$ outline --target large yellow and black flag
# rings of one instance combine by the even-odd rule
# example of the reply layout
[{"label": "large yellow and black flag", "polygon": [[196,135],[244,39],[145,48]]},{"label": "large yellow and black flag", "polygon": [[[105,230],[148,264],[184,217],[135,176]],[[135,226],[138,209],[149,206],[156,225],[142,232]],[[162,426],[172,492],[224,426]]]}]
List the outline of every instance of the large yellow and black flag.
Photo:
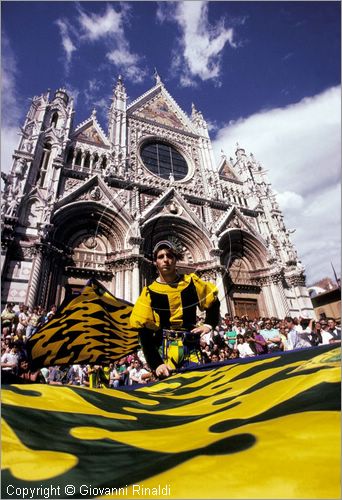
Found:
[{"label": "large yellow and black flag", "polygon": [[340,498],[340,378],[340,347],[328,346],[306,349],[233,363],[203,371],[198,370],[180,373],[161,382],[130,391],[47,385],[4,385],[2,392],[2,498],[28,498],[93,498],[97,497],[133,499],[137,498],[206,499],[307,499]]},{"label": "large yellow and black flag", "polygon": [[137,331],[130,327],[129,320],[133,305],[121,299],[115,297],[95,279],[90,279],[80,294],[60,307],[54,317],[40,328],[28,341],[27,346],[33,366],[66,365],[84,363],[106,363],[117,360],[135,350],[139,345]]}]

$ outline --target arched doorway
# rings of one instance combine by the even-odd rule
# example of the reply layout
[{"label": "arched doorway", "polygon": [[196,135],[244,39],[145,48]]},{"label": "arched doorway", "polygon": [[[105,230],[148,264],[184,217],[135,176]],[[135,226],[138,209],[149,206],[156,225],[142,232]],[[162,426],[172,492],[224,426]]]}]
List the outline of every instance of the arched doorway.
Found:
[{"label": "arched doorway", "polygon": [[152,261],[153,261],[152,251],[156,243],[161,240],[171,240],[182,250],[184,257],[178,264],[178,270],[182,273],[198,272],[198,271],[206,268],[211,260],[210,251],[212,247],[208,234],[186,220],[176,216],[168,215],[163,215],[149,219],[141,228],[141,235],[144,239],[142,250],[145,258],[141,271],[142,286],[151,282],[157,277]]},{"label": "arched doorway", "polygon": [[266,254],[266,249],[262,242],[249,233],[242,229],[233,228],[226,231],[221,237],[219,243],[219,247],[222,251],[221,262],[225,270],[223,279],[227,300],[228,310],[232,315],[243,316],[248,316],[251,318],[259,317],[261,312],[265,310],[265,306],[261,292],[261,288],[259,278],[263,276],[267,267]]},{"label": "arched doorway", "polygon": [[78,202],[70,204],[56,212],[52,221],[55,228],[51,237],[54,244],[66,252],[60,266],[52,271],[53,279],[49,290],[50,300],[55,296],[55,302],[59,303],[68,295],[77,295],[90,278],[94,277],[103,283],[111,292],[115,294],[116,277],[113,271],[113,261],[125,252],[125,237],[129,226],[117,212],[98,203],[86,201],[88,202]]}]

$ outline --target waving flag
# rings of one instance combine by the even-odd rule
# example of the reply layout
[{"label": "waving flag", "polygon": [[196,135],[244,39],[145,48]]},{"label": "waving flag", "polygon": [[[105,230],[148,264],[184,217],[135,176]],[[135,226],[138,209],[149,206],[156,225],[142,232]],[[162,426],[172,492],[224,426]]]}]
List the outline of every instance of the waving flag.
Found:
[{"label": "waving flag", "polygon": [[2,468],[2,498],[9,498],[15,489],[31,488],[32,498],[44,498],[42,491],[48,492],[50,498],[170,498],[200,499],[245,498],[340,498],[340,349],[332,345],[316,348],[304,349],[260,359],[256,358],[203,371],[184,372],[158,383],[127,392],[113,389],[91,389],[67,386],[29,385],[5,386],[2,391]]},{"label": "waving flag", "polygon": [[117,299],[96,280],[91,279],[80,294],[65,305],[60,307],[55,316],[47,323],[42,326],[29,340],[27,345],[34,366],[66,365],[84,363],[103,363],[117,360],[130,353],[138,347],[138,332],[130,327],[129,320],[133,305],[121,299]]}]

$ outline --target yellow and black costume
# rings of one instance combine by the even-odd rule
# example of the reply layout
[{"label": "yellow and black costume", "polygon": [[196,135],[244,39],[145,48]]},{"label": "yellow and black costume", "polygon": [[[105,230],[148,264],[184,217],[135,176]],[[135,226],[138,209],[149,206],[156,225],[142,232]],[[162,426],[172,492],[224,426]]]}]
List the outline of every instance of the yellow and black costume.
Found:
[{"label": "yellow and black costume", "polygon": [[[192,273],[188,275],[180,275],[178,280],[173,283],[162,283],[155,281],[149,286],[144,288],[133,309],[130,319],[131,326],[138,329],[141,343],[146,359],[151,369],[155,370],[160,364],[167,363],[172,365],[171,357],[166,355],[165,350],[163,357],[159,351],[163,344],[163,330],[165,339],[165,331],[182,332],[190,332],[196,325],[197,306],[201,311],[206,310],[205,323],[214,328],[218,324],[220,303],[217,297],[218,291],[214,284],[202,280]],[[178,351],[183,347],[182,338],[174,334],[174,347],[178,346]],[[175,368],[180,362],[174,360],[173,364]],[[178,353],[177,358],[181,359],[182,355]]]}]

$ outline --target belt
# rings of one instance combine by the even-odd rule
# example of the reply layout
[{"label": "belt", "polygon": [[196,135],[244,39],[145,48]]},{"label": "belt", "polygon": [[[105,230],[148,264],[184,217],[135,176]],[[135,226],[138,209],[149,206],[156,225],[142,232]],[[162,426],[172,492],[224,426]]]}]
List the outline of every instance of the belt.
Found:
[{"label": "belt", "polygon": [[167,329],[163,329],[163,338],[170,339],[182,339],[183,341],[185,334],[188,332],[183,331],[171,330]]},{"label": "belt", "polygon": [[191,333],[190,331],[184,331],[174,330],[164,329],[162,330],[163,334],[163,338],[169,340],[175,340],[179,339],[187,343],[198,343],[200,338],[199,335]]}]

